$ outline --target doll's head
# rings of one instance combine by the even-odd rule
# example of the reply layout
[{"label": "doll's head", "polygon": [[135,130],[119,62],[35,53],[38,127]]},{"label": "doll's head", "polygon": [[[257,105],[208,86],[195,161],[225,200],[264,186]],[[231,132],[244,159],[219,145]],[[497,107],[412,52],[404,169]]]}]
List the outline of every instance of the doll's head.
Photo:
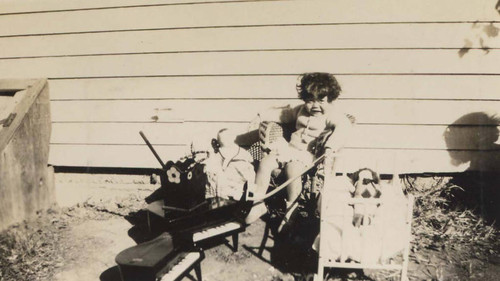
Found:
[{"label": "doll's head", "polygon": [[315,116],[325,115],[329,110],[333,101],[337,99],[342,89],[333,74],[316,72],[314,73],[306,73],[300,76],[300,83],[296,86],[299,98],[305,102],[306,109],[310,115]]},{"label": "doll's head", "polygon": [[235,142],[236,138],[236,134],[233,130],[225,128],[224,128],[220,130],[217,135],[217,141],[220,147],[233,147],[238,145]]},{"label": "doll's head", "polygon": [[219,131],[217,135],[217,139],[213,139],[212,144],[215,152],[221,154],[221,156],[226,157],[234,156],[238,154],[241,148],[236,144],[236,136],[237,136],[236,132],[230,129],[224,128]]},{"label": "doll's head", "polygon": [[355,187],[355,197],[372,198],[377,198],[381,196],[379,185],[380,181],[380,177],[376,172],[368,168],[364,168],[359,170],[352,175],[353,183]]}]

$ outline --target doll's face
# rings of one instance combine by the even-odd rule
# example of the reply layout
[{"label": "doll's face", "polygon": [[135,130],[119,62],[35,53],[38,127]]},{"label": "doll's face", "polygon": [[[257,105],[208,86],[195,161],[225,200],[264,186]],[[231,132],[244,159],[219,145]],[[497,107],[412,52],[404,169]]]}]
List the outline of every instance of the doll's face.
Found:
[{"label": "doll's face", "polygon": [[332,103],[327,101],[327,97],[325,96],[321,98],[313,98],[305,100],[305,107],[308,113],[312,116],[320,116],[326,114],[330,109],[332,105]]}]

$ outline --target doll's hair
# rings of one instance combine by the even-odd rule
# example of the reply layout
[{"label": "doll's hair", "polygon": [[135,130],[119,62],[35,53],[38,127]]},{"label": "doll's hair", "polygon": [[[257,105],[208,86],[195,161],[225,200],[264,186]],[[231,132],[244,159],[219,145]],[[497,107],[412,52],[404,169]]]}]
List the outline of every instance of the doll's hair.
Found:
[{"label": "doll's hair", "polygon": [[375,184],[379,184],[380,180],[378,173],[369,168],[363,168],[359,170],[352,174],[352,180],[354,183],[358,181],[359,180],[359,176],[361,172],[365,171],[369,171],[371,174],[373,181]]},{"label": "doll's hair", "polygon": [[328,102],[330,102],[337,99],[341,91],[341,87],[336,79],[333,74],[320,72],[315,72],[311,73],[305,73],[298,77],[300,81],[296,86],[299,98],[304,101],[309,100],[315,98],[320,99],[326,96]]}]

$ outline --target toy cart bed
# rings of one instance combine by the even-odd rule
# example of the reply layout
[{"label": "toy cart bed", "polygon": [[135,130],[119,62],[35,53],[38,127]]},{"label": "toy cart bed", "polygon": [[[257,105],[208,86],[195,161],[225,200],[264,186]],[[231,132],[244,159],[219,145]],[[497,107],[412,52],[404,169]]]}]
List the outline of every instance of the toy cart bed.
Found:
[{"label": "toy cart bed", "polygon": [[[326,177],[321,197],[320,234],[315,245],[318,251],[318,270],[314,281],[324,280],[325,268],[379,269],[383,270],[400,271],[402,280],[408,280],[407,273],[411,235],[411,227],[413,207],[413,199],[411,195],[405,197],[401,191],[400,196],[390,193],[378,199],[368,198],[353,198],[344,190],[346,177],[333,173]],[[353,214],[354,206],[359,210],[363,211],[365,216],[374,213],[372,220],[364,219],[361,226],[353,226]],[[395,189],[402,188],[396,184],[387,187]]]}]

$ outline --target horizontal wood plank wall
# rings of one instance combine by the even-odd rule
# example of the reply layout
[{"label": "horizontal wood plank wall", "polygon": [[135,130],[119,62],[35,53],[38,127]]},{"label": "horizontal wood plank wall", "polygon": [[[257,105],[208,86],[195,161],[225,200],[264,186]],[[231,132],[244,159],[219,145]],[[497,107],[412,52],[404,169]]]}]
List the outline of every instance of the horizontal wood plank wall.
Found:
[{"label": "horizontal wood plank wall", "polygon": [[51,90],[53,127],[50,160],[53,165],[111,167],[159,167],[137,132],[143,130],[165,159],[175,159],[185,153],[187,143],[195,140],[203,146],[220,128],[228,127],[245,132],[256,113],[267,108],[297,103],[295,86],[298,74],[309,71],[327,71],[335,74],[344,89],[338,105],[357,118],[357,125],[351,141],[345,151],[349,169],[372,164],[382,171],[389,172],[398,167],[401,172],[445,172],[500,169],[500,142],[491,140],[499,129],[499,121],[493,117],[500,112],[500,15],[495,9],[496,0],[384,1],[172,1],[91,1],[51,1],[29,5],[23,2],[6,4],[0,11],[0,78],[49,77]]},{"label": "horizontal wood plank wall", "polygon": [[[129,54],[234,51],[292,50],[381,49],[459,49],[465,46],[476,49],[484,47],[495,49],[500,48],[500,40],[485,36],[482,47],[479,40],[474,40],[476,35],[489,28],[491,24],[457,23],[433,23],[417,24],[398,23],[394,24],[325,25],[293,26],[233,27],[227,27],[207,29],[175,29],[93,33],[75,34],[76,33],[48,36],[42,40],[35,36],[0,37],[0,58],[20,58],[28,54],[33,57],[80,56]],[[469,43],[465,42],[470,35]]]},{"label": "horizontal wood plank wall", "polygon": [[202,0],[174,0],[170,1],[160,0],[151,0],[146,2],[138,0],[117,0],[95,1],[65,0],[66,1],[52,0],[45,0],[41,2],[37,0],[24,0],[20,1],[14,1],[2,3],[2,10],[0,11],[0,15],[8,15],[32,13],[39,13],[62,12],[95,9],[114,9],[118,7],[123,8],[132,8],[154,6],[167,6],[183,4],[202,4],[212,2],[231,2],[248,1],[246,0],[216,0],[212,1]]}]

